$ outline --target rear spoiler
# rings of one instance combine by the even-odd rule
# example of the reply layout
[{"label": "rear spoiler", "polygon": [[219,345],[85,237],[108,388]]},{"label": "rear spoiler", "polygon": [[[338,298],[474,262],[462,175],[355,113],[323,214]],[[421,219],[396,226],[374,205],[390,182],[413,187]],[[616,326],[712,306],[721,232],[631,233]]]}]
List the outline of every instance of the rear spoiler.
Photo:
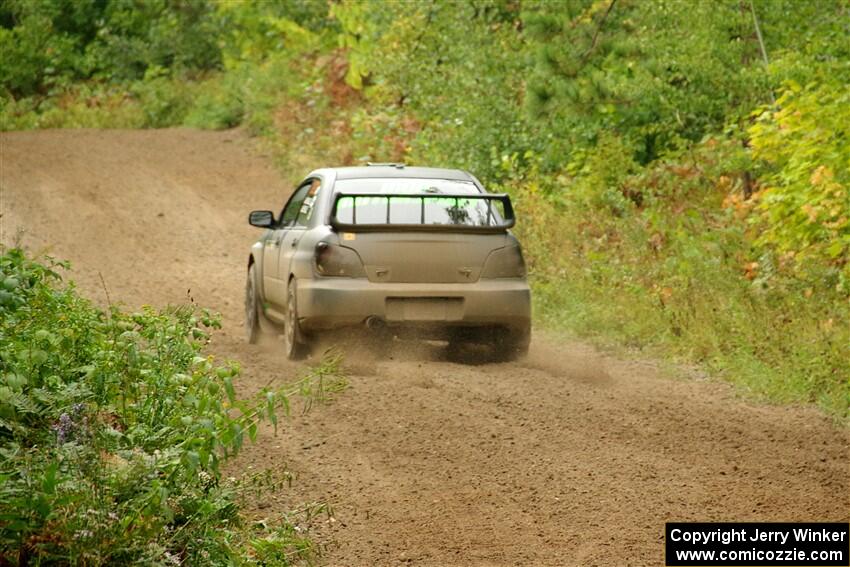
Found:
[{"label": "rear spoiler", "polygon": [[[362,193],[339,193],[334,196],[329,223],[336,231],[351,232],[403,231],[494,233],[503,232],[514,226],[515,218],[510,197],[506,194],[472,193],[440,193],[418,194],[392,193],[388,194]],[[456,209],[460,207],[460,202],[466,200],[480,200],[487,201],[487,211],[486,224],[425,224],[425,204],[427,200],[454,200]],[[420,223],[392,223],[390,204],[393,198],[420,199]],[[365,198],[374,199],[384,199],[386,203],[386,223],[357,223],[357,200]],[[351,222],[343,222],[337,217],[340,200],[352,198],[351,215]],[[500,202],[503,210],[499,211],[493,209],[492,205],[494,201]]]}]

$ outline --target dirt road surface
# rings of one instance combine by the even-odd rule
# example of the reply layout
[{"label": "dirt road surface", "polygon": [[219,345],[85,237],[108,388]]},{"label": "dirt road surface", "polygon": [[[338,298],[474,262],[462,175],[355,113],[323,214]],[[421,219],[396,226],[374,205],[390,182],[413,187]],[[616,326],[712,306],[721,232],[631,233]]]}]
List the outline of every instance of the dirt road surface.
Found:
[{"label": "dirt road surface", "polygon": [[[351,364],[350,387],[331,404],[291,420],[276,438],[268,434],[244,451],[230,471],[286,467],[297,476],[292,488],[251,507],[259,517],[312,500],[330,503],[335,520],[317,522],[314,536],[327,548],[322,561],[328,565],[540,565],[662,565],[664,521],[850,521],[850,435],[813,409],[768,406],[742,400],[727,386],[711,381],[665,375],[653,363],[613,358],[588,346],[537,334],[527,361],[495,365],[467,365],[442,361],[438,348],[392,349],[384,359]],[[223,313],[224,327],[210,346],[215,354],[240,360],[245,370],[240,387],[247,393],[270,381],[290,381],[300,366],[285,361],[274,341],[262,346],[249,346],[242,340],[242,296],[248,246],[258,233],[245,223],[249,209],[279,209],[290,189],[248,138],[238,132],[204,132],[178,129],[154,131],[48,131],[0,134],[0,206],[3,244],[11,244],[21,228],[24,245],[72,261],[75,281],[94,300],[159,305],[193,300]]]}]

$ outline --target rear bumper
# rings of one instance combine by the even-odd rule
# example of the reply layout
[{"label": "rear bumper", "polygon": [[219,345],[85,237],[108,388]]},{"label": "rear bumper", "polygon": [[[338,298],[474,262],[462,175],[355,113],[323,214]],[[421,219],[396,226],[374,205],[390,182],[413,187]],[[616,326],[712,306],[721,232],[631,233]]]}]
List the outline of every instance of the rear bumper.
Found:
[{"label": "rear bumper", "polygon": [[369,318],[376,318],[391,327],[461,327],[498,326],[523,331],[530,328],[531,300],[529,285],[524,279],[512,278],[485,280],[467,284],[454,284],[375,283],[363,278],[318,278],[298,281],[297,302],[301,327],[306,330],[321,330],[363,325]]}]

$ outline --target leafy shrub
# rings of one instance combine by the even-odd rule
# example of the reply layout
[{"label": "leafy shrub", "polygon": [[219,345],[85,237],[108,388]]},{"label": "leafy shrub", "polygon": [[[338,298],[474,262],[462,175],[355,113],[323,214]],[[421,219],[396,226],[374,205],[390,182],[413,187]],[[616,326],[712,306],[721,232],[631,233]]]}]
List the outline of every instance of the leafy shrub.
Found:
[{"label": "leafy shrub", "polygon": [[0,5],[0,82],[7,95],[17,98],[53,92],[76,80],[98,78],[114,81],[128,81],[142,79],[150,68],[164,68],[177,73],[215,69],[220,66],[221,54],[216,42],[220,23],[213,5],[203,0],[149,0],[145,2],[82,2],[71,0],[11,0]]},{"label": "leafy shrub", "polygon": [[243,119],[245,110],[241,95],[232,88],[231,84],[222,85],[222,80],[212,80],[202,86],[187,113],[184,123],[189,126],[207,129],[225,129],[239,125]]},{"label": "leafy shrub", "polygon": [[[14,0],[0,5],[0,82],[4,94],[20,97],[59,88],[82,75],[85,63],[79,55],[80,40],[73,34],[66,33],[61,24],[65,21],[78,21],[84,10],[81,3],[67,2],[31,2]],[[85,34],[89,30],[81,30]]]},{"label": "leafy shrub", "polygon": [[[803,271],[802,277],[816,282],[820,280],[846,294],[850,294],[850,91],[835,84],[809,84],[804,87],[792,82],[773,107],[766,110],[749,130],[754,158],[762,166],[761,188],[757,195],[758,202],[753,220],[760,232],[758,243],[784,257]],[[832,270],[819,270],[818,266],[829,266]]]},{"label": "leafy shrub", "polygon": [[261,62],[282,52],[291,52],[315,47],[318,36],[314,33],[333,26],[334,22],[327,18],[328,5],[320,0],[279,0],[274,2],[246,3],[221,3],[217,5],[218,14],[223,23],[222,44],[221,48],[226,68],[232,68],[246,61]]},{"label": "leafy shrub", "polygon": [[217,364],[200,353],[217,321],[211,314],[184,307],[126,313],[115,307],[103,312],[79,296],[73,286],[61,287],[56,269],[67,265],[35,263],[15,248],[0,255],[0,520],[0,557],[4,562],[22,564],[110,564],[140,562],[152,565],[250,563],[249,540],[272,536],[288,558],[277,565],[312,552],[309,544],[294,532],[276,531],[263,535],[241,527],[233,483],[220,479],[219,464],[240,449],[245,438],[255,439],[259,420],[268,419],[276,424],[285,393],[265,390],[250,402],[237,399],[233,382],[239,371],[238,363]]},{"label": "leafy shrub", "polygon": [[522,114],[516,110],[524,68],[523,44],[514,26],[517,14],[515,4],[497,1],[480,3],[390,3],[377,10],[362,2],[344,2],[333,6],[333,13],[342,26],[340,44],[348,50],[349,66],[347,80],[355,88],[363,91],[376,112],[369,121],[362,114],[352,134],[365,140],[363,152],[374,160],[401,159],[469,169],[486,180],[500,178],[499,156],[516,152],[520,155],[530,142]]},{"label": "leafy shrub", "polygon": [[191,86],[182,81],[171,79],[163,68],[150,68],[144,80],[132,84],[131,93],[137,98],[144,114],[146,127],[165,127],[182,123],[188,112],[192,102]]},{"label": "leafy shrub", "polygon": [[[529,84],[527,103],[541,128],[578,145],[593,144],[601,133],[614,131],[632,146],[635,159],[645,165],[677,146],[680,139],[695,141],[724,124],[731,109],[758,101],[764,80],[755,40],[750,38],[751,16],[734,3],[694,4],[685,1],[624,3],[583,1],[561,4],[535,1],[524,5],[523,19],[536,55],[536,65]],[[546,153],[547,164],[556,156]]]}]

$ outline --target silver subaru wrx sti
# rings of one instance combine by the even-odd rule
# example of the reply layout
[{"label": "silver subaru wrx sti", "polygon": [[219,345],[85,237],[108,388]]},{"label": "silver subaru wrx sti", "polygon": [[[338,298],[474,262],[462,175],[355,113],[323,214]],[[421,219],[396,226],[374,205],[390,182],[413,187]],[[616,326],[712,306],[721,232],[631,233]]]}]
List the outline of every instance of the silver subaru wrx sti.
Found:
[{"label": "silver subaru wrx sti", "polygon": [[322,331],[361,327],[386,337],[409,335],[449,341],[450,347],[469,342],[490,345],[496,358],[510,360],[527,352],[530,338],[530,292],[520,245],[509,229],[515,224],[513,209],[508,195],[487,193],[475,177],[465,171],[386,164],[369,166],[320,169],[310,173],[296,189],[277,217],[270,211],[251,211],[249,223],[266,231],[250,250],[246,291],[246,323],[249,342],[257,341],[262,318],[282,328],[288,358],[299,358]]}]

